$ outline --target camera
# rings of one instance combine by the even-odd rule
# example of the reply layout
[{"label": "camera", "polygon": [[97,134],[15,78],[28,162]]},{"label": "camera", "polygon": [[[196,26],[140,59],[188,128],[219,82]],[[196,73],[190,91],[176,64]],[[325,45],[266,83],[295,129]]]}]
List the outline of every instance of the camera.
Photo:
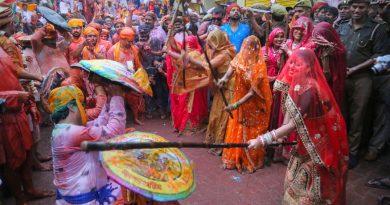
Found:
[{"label": "camera", "polygon": [[376,58],[376,62],[372,68],[371,68],[374,73],[376,74],[384,71],[390,68],[390,55],[384,55],[386,56],[381,56]]}]

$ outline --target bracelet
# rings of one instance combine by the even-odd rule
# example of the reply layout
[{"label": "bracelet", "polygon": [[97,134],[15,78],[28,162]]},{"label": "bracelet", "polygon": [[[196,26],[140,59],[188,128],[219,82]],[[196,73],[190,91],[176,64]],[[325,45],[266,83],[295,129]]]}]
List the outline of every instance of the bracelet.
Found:
[{"label": "bracelet", "polygon": [[276,140],[277,139],[276,135],[276,131],[274,130],[272,130],[271,133],[273,139]]},{"label": "bracelet", "polygon": [[264,145],[268,145],[272,143],[272,134],[269,132],[265,133],[262,137],[263,141],[262,140],[263,144]]},{"label": "bracelet", "polygon": [[237,109],[239,107],[239,103],[237,102],[233,104],[232,107],[233,109]]}]

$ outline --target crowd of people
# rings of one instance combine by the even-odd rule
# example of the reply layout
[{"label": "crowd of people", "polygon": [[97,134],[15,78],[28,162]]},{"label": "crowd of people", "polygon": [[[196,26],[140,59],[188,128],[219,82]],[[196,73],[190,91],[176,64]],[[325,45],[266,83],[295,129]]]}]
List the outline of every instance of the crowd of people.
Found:
[{"label": "crowd of people", "polygon": [[[283,204],[346,204],[347,171],[357,166],[360,158],[370,161],[376,160],[389,142],[390,130],[390,73],[389,69],[390,37],[390,4],[383,1],[360,0],[320,2],[301,0],[292,8],[275,3],[269,6],[258,3],[248,8],[241,7],[236,3],[220,4],[206,12],[202,1],[180,5],[172,1],[151,0],[147,1],[105,0],[61,1],[42,0],[25,2],[0,1],[0,151],[1,181],[7,185],[17,204],[27,204],[28,200],[56,195],[56,204],[146,204],[151,200],[127,190],[108,178],[95,153],[80,152],[81,141],[104,141],[133,129],[126,129],[126,116],[130,113],[135,124],[143,125],[158,115],[160,119],[171,119],[174,131],[180,138],[204,132],[206,143],[249,143],[249,148],[210,149],[208,153],[220,156],[224,169],[234,169],[240,172],[252,173],[274,162],[287,164],[283,198]],[[80,60],[108,59],[120,63],[132,74],[144,68],[153,94],[142,94],[87,71]],[[53,170],[56,192],[36,190],[33,185],[32,169],[44,171]],[[42,156],[38,147],[41,126],[54,126],[51,138],[52,156]],[[51,8],[65,19],[70,31],[50,22],[38,10],[37,5]],[[369,186],[390,189],[390,175],[367,182]],[[49,95],[40,94],[39,88],[54,73]],[[296,142],[296,145],[271,147],[266,145],[283,142]],[[52,159],[53,165],[49,167],[42,163]],[[388,203],[390,198],[381,197],[383,204]],[[179,204],[175,201],[160,204]]]}]

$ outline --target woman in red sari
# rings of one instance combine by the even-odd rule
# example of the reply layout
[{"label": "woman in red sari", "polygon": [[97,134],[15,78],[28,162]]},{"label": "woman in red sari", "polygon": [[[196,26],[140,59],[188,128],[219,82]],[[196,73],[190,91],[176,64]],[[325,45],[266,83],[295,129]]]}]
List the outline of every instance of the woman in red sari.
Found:
[{"label": "woman in red sari", "polygon": [[340,108],[341,108],[344,97],[344,93],[346,73],[347,64],[346,63],[346,50],[338,34],[331,24],[325,22],[321,22],[314,27],[313,34],[313,42],[315,42],[317,46],[315,50],[318,58],[320,60],[324,74],[335,98]]},{"label": "woman in red sari", "polygon": [[[251,139],[255,139],[257,136],[266,132],[268,128],[268,124],[272,100],[272,96],[266,71],[266,67],[261,50],[261,44],[257,37],[252,35],[246,38],[243,43],[240,53],[235,57],[231,63],[229,68],[224,77],[222,77],[218,83],[219,87],[228,82],[228,80],[233,73],[235,78],[234,90],[232,100],[232,104],[225,108],[227,110],[233,110],[233,118],[229,118],[226,134],[225,143],[245,143]],[[238,148],[224,149],[222,155],[223,166],[227,169],[236,169],[240,172],[245,171],[252,173],[263,166],[265,150],[262,146],[254,150],[249,150]]]},{"label": "woman in red sari", "polygon": [[[183,86],[182,72],[183,62],[182,56],[177,52],[181,52],[181,50],[176,50],[176,52],[172,51],[168,51],[167,60],[167,80],[170,91],[171,111],[172,118],[175,131],[178,131],[180,135],[192,134],[201,128],[202,123],[204,122],[208,115],[207,104],[207,87],[202,87],[197,85],[190,79],[186,80],[186,86]],[[186,47],[189,57],[201,59],[202,54],[202,50],[195,36],[189,36],[185,38],[186,43]],[[193,67],[199,67],[189,62],[185,65],[185,69],[194,71]],[[199,83],[204,82],[204,86],[208,86],[208,77],[205,77],[204,81],[199,79]],[[181,49],[183,46],[177,42],[176,49]],[[195,87],[197,89],[190,89]],[[201,70],[204,68],[198,68]]]},{"label": "woman in red sari", "polygon": [[286,42],[281,48],[287,55],[287,56],[291,55],[292,52],[299,48],[304,47],[309,49],[313,49],[315,48],[315,44],[313,43],[311,38],[312,36],[313,27],[313,23],[311,19],[307,17],[303,16],[302,16],[297,20],[296,20],[290,32],[290,38]]},{"label": "woman in red sari", "polygon": [[289,163],[285,179],[283,204],[345,204],[345,189],[347,177],[348,163],[348,146],[345,122],[335,99],[326,81],[314,52],[308,49],[300,49],[293,52],[277,80],[274,89],[281,90],[286,93],[283,106],[285,111],[285,119],[283,125],[277,129],[266,133],[254,139],[249,141],[249,149],[265,146],[285,136],[295,132],[298,136],[297,143],[292,152],[292,156]]}]

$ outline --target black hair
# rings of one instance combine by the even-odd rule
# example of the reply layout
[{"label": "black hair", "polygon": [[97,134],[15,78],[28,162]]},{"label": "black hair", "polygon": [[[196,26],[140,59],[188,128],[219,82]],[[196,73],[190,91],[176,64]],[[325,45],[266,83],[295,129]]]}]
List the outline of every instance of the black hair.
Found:
[{"label": "black hair", "polygon": [[213,14],[219,14],[224,15],[225,13],[225,11],[223,7],[221,6],[216,6],[212,11]]},{"label": "black hair", "polygon": [[57,124],[60,121],[66,118],[69,114],[69,107],[67,106],[77,106],[76,102],[77,101],[73,100],[71,101],[65,106],[64,106],[55,112],[51,114],[51,118],[53,122]]},{"label": "black hair", "polygon": [[291,7],[286,7],[287,12],[290,12],[288,11],[293,10],[293,8]]},{"label": "black hair", "polygon": [[274,19],[274,20],[279,22],[283,21],[285,17],[282,15],[280,16],[273,13],[272,14],[272,19]]},{"label": "black hair", "polygon": [[338,14],[338,9],[336,7],[328,6],[324,6],[320,8],[319,11],[325,10],[323,11],[328,12],[332,14],[333,16],[338,17],[339,13]]}]

